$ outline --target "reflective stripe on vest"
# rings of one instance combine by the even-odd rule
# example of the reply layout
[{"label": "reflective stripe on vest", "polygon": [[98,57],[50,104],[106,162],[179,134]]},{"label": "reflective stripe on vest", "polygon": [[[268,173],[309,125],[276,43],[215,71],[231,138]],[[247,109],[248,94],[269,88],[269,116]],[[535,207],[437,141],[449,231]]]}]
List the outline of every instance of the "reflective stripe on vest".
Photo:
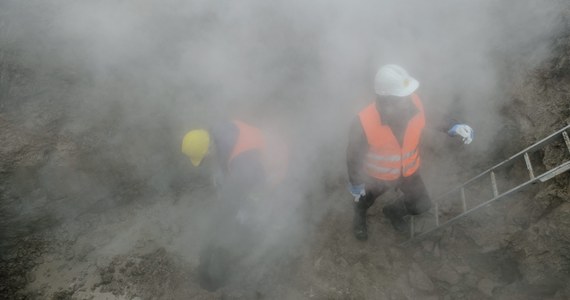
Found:
[{"label": "reflective stripe on vest", "polygon": [[398,155],[378,155],[370,152],[368,153],[367,154],[367,158],[371,160],[385,161],[389,161],[394,162],[400,161],[400,156]]},{"label": "reflective stripe on vest", "polygon": [[412,161],[412,162],[405,165],[403,165],[403,174],[407,174],[409,170],[416,169],[419,167],[420,159],[418,156],[417,158]]},{"label": "reflective stripe on vest", "polygon": [[399,176],[400,172],[400,169],[398,168],[388,168],[380,167],[374,164],[366,163],[365,168],[370,171],[373,172],[385,173],[394,174]]},{"label": "reflective stripe on vest", "polygon": [[402,159],[405,160],[413,156],[417,153],[417,148],[412,151],[405,153],[402,155]]},{"label": "reflective stripe on vest", "polygon": [[419,144],[422,131],[425,125],[425,119],[423,107],[420,99],[416,94],[412,94],[411,99],[419,112],[411,118],[406,129],[402,145],[400,145],[389,126],[383,125],[375,102],[369,105],[359,113],[360,122],[365,133],[369,147],[364,163],[364,168],[369,175],[380,180],[395,180],[402,176],[411,176],[417,171],[420,165]]}]

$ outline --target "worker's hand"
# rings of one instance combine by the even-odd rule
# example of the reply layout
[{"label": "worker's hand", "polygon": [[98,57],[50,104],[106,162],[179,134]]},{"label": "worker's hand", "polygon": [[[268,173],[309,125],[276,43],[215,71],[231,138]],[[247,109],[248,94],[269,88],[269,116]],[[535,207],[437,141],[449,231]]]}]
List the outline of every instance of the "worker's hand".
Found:
[{"label": "worker's hand", "polygon": [[349,184],[349,191],[354,198],[354,201],[357,202],[359,201],[361,197],[366,195],[365,189],[365,185],[363,184],[357,185]]},{"label": "worker's hand", "polygon": [[452,128],[447,133],[451,136],[460,136],[465,144],[469,144],[473,141],[474,135],[474,130],[469,126],[465,124],[456,124],[452,126]]}]

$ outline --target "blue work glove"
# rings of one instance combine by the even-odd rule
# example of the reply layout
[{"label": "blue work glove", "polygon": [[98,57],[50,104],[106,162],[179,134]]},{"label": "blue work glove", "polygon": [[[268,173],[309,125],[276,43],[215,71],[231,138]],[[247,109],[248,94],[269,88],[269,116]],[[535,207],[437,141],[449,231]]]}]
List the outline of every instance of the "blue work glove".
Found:
[{"label": "blue work glove", "polygon": [[365,189],[365,185],[363,184],[357,185],[349,184],[349,191],[354,198],[354,202],[358,202],[361,197],[366,195]]},{"label": "blue work glove", "polygon": [[454,124],[448,132],[449,136],[460,136],[465,144],[469,144],[473,141],[474,135],[474,130],[469,126],[465,124]]}]

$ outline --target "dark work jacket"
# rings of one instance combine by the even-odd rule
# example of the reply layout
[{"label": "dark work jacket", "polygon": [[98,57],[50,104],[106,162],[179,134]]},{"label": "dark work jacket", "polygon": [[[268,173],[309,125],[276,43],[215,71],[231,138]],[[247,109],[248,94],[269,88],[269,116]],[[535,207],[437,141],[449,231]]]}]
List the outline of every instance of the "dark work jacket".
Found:
[{"label": "dark work jacket", "polygon": [[260,151],[256,150],[247,151],[235,157],[229,163],[229,159],[238,139],[239,129],[235,124],[229,121],[225,121],[213,126],[210,130],[214,145],[215,151],[214,155],[223,173],[223,184],[222,189],[229,190],[227,194],[237,195],[237,192],[246,195],[258,186],[265,183],[265,171],[262,162],[262,155]]}]

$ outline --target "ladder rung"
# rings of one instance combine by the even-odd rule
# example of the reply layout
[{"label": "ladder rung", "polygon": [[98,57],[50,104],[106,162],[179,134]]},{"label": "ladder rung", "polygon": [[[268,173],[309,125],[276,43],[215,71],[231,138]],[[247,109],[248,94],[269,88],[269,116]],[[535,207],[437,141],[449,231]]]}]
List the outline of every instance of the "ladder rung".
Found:
[{"label": "ladder rung", "polygon": [[529,172],[530,179],[534,179],[535,178],[531,162],[529,157],[528,152],[525,152],[524,157],[527,168],[527,169]]},{"label": "ladder rung", "polygon": [[496,197],[499,195],[494,171],[492,171],[490,172],[492,185],[493,190],[493,194],[495,198]]},{"label": "ladder rung", "polygon": [[464,187],[461,187],[460,191],[462,204],[463,210],[463,212],[466,212],[467,210],[467,206],[466,202],[465,191]]},{"label": "ladder rung", "polygon": [[565,132],[567,131],[563,131],[562,134],[566,145],[569,152],[570,152],[570,139],[567,133]]},{"label": "ladder rung", "polygon": [[439,206],[438,202],[435,202],[435,218],[436,226],[439,227]]}]

